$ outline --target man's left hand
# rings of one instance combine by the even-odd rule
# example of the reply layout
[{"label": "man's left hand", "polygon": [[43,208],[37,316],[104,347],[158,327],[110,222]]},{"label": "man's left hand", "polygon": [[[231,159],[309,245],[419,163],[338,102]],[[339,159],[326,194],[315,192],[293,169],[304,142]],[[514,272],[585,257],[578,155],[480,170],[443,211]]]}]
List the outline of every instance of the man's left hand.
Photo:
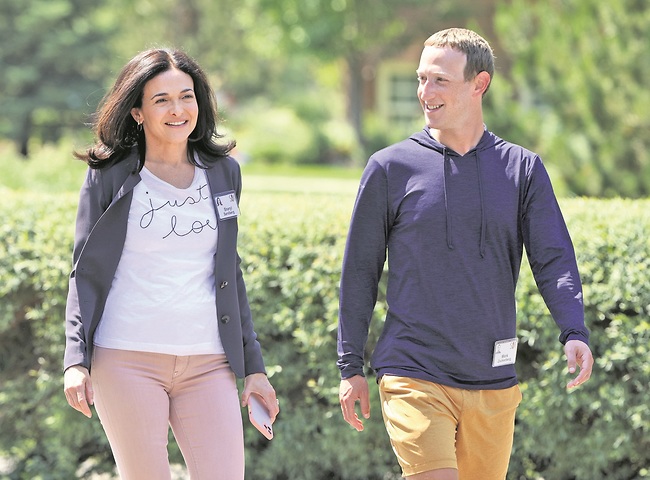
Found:
[{"label": "man's left hand", "polygon": [[570,374],[575,373],[578,366],[579,370],[578,375],[567,384],[567,388],[570,389],[578,386],[584,383],[590,378],[594,361],[589,346],[584,342],[577,340],[571,340],[565,343],[564,350],[567,358],[568,370]]}]

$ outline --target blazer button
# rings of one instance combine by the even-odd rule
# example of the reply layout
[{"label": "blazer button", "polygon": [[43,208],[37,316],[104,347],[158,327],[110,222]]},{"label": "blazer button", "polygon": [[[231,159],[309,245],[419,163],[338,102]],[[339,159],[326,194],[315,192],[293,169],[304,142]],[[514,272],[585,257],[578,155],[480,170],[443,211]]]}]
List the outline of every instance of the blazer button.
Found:
[{"label": "blazer button", "polygon": [[226,324],[230,321],[230,316],[228,315],[222,315],[220,319],[221,323]]},{"label": "blazer button", "polygon": [[220,289],[221,289],[225,288],[228,284],[228,282],[227,281],[223,281],[220,285]]}]

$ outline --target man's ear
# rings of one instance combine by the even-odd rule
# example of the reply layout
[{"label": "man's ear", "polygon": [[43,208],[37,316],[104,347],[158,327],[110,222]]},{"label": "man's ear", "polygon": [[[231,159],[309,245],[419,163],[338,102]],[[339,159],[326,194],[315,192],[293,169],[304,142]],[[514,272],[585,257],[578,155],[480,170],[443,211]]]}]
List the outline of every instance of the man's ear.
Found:
[{"label": "man's ear", "polygon": [[478,95],[483,96],[490,84],[491,80],[490,74],[485,71],[481,71],[476,75],[475,80],[475,93]]}]

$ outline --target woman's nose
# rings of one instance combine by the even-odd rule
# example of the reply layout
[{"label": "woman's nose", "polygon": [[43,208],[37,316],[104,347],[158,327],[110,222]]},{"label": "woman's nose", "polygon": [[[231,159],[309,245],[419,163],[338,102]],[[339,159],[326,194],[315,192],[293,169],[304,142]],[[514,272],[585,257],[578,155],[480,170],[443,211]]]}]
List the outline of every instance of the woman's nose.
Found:
[{"label": "woman's nose", "polygon": [[181,112],[182,111],[182,107],[180,103],[180,101],[175,100],[171,102],[171,110],[170,110],[172,114],[177,114]]}]

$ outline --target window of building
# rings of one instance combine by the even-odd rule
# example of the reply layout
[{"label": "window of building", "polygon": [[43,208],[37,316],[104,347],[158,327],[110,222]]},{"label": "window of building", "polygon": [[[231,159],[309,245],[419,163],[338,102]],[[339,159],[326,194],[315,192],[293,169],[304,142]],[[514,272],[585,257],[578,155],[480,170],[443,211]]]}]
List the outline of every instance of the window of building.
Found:
[{"label": "window of building", "polygon": [[392,62],[383,64],[379,68],[377,79],[377,104],[379,113],[385,121],[396,128],[402,129],[409,133],[416,127],[421,126],[422,118],[422,111],[417,96],[417,80],[412,63],[406,63]]}]

